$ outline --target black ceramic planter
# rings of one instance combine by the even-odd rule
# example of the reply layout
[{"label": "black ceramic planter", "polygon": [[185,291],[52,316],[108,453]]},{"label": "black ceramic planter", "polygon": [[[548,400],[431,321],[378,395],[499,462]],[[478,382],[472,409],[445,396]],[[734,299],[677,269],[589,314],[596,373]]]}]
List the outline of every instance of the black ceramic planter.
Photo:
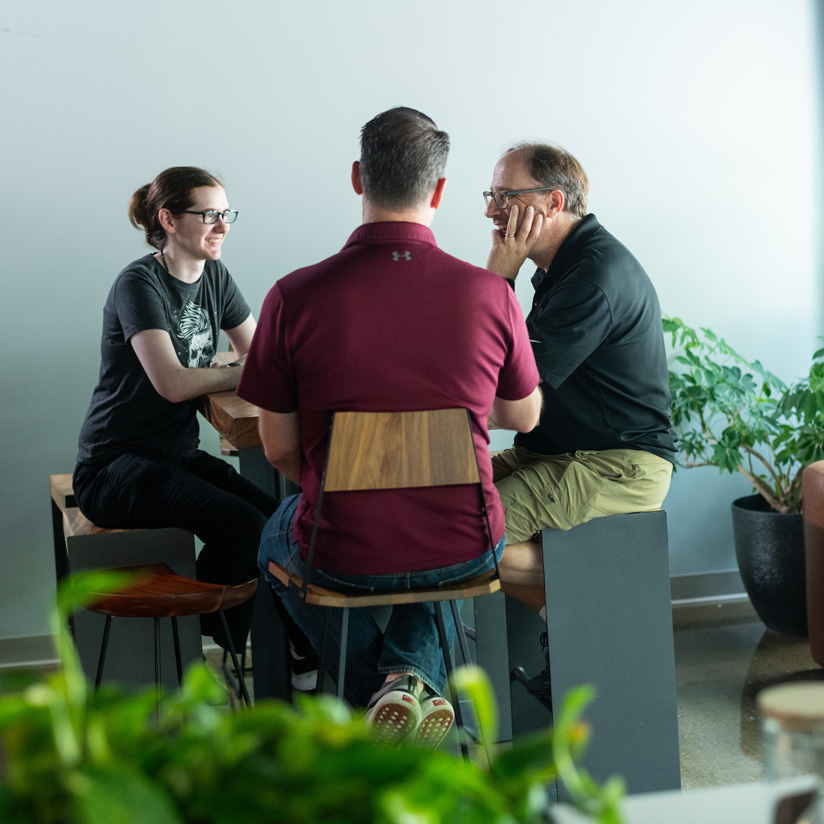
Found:
[{"label": "black ceramic planter", "polygon": [[738,499],[732,503],[733,530],[736,555],[742,580],[755,610],[768,629],[781,633],[800,636],[807,636],[805,580],[805,563],[801,514],[783,514],[773,511],[759,494]]}]

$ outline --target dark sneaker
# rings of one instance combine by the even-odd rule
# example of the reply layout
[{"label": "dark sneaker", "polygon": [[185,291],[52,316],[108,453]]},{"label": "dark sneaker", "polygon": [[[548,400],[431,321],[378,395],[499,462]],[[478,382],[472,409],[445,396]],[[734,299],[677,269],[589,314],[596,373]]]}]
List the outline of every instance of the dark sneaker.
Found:
[{"label": "dark sneaker", "polygon": [[314,650],[302,656],[298,653],[293,642],[289,640],[291,683],[293,689],[300,691],[311,691],[315,689],[317,682],[318,657]]},{"label": "dark sneaker", "polygon": [[371,697],[366,713],[367,722],[371,724],[375,740],[383,742],[399,742],[415,734],[421,721],[421,708],[418,698],[418,679],[413,676],[402,676],[385,683],[382,688]]},{"label": "dark sneaker", "polygon": [[421,715],[421,720],[417,730],[416,743],[425,747],[435,749],[448,733],[454,721],[455,715],[453,707],[449,701],[432,690],[425,685],[425,692],[420,701]]},{"label": "dark sneaker", "polygon": [[551,686],[549,665],[547,665],[542,672],[531,678],[524,680],[524,685],[529,692],[544,702],[549,701],[551,706]]},{"label": "dark sneaker", "polygon": [[551,710],[552,706],[551,684],[549,658],[548,651],[548,635],[544,631],[539,638],[542,646],[546,662],[544,669],[537,675],[522,682],[527,690]]}]

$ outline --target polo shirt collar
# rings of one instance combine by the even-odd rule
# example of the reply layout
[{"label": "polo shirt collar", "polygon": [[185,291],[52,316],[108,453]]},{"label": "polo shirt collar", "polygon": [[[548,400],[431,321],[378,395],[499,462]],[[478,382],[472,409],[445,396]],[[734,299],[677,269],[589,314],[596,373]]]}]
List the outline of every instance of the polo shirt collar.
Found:
[{"label": "polo shirt collar", "polygon": [[580,220],[564,240],[556,253],[548,270],[538,268],[532,278],[533,288],[537,290],[546,278],[550,283],[560,273],[566,272],[570,266],[579,255],[581,248],[589,242],[592,237],[601,227],[595,215],[590,213]]},{"label": "polo shirt collar", "polygon": [[419,223],[407,222],[378,222],[362,224],[354,231],[345,245],[344,249],[359,243],[385,243],[403,240],[421,242],[437,246],[434,235],[428,227]]},{"label": "polo shirt collar", "polygon": [[593,235],[600,229],[600,224],[594,214],[590,213],[580,220],[564,240],[555,255],[546,273],[551,275],[560,271],[566,271],[579,255],[583,246],[588,244]]}]

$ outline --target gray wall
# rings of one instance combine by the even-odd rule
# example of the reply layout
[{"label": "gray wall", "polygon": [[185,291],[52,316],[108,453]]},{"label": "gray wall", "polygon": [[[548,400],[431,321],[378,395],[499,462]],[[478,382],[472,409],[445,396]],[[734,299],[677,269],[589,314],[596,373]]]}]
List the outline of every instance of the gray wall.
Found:
[{"label": "gray wall", "polygon": [[[361,124],[382,109],[403,103],[429,112],[453,137],[447,198],[432,228],[445,250],[478,263],[486,261],[490,230],[480,197],[499,153],[511,140],[537,136],[557,141],[578,155],[592,180],[591,210],[637,254],[657,284],[664,310],[723,333],[738,348],[788,379],[804,372],[821,326],[821,140],[815,7],[813,0],[696,0],[688,5],[646,0],[523,1],[507,5],[487,0],[423,0],[404,4],[375,0],[305,3],[151,0],[130,4],[85,0],[31,0],[0,5],[0,188],[3,210],[0,399],[4,428],[0,482],[0,639],[45,633],[45,606],[54,588],[48,501],[48,474],[73,469],[77,435],[97,373],[101,308],[114,275],[146,248],[125,217],[129,194],[170,164],[201,164],[225,178],[231,206],[242,212],[223,254],[256,312],[271,282],[294,268],[336,252],[359,220],[359,204],[347,180]],[[678,473],[666,506],[670,513],[673,574],[684,574],[733,568],[728,502],[748,487],[707,469]],[[526,305],[529,291],[525,276],[518,293]]]}]

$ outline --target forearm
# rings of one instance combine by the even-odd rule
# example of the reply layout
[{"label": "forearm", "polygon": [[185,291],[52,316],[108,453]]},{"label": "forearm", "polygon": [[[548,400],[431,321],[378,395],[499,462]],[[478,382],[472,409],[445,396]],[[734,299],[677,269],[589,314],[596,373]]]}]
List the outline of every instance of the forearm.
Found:
[{"label": "forearm", "polygon": [[301,457],[299,453],[294,453],[288,456],[271,459],[266,455],[270,463],[279,473],[283,475],[296,485],[300,487],[301,477]]},{"label": "forearm", "polygon": [[190,368],[180,366],[180,369],[169,370],[154,378],[150,377],[155,388],[166,400],[176,403],[196,398],[209,393],[235,389],[239,382],[242,371],[242,366],[227,366],[211,368],[206,367]]},{"label": "forearm", "polygon": [[235,389],[239,383],[242,370],[241,366],[212,368],[206,367],[187,367],[182,365],[172,345],[170,336],[167,331],[152,329],[136,333],[131,339],[131,344],[146,374],[157,392],[164,398],[174,404],[195,398],[212,392]]},{"label": "forearm", "polygon": [[265,456],[271,465],[295,484],[300,485],[301,466],[303,461],[300,434],[300,424],[298,413],[274,413],[261,408],[259,415],[258,424],[260,438],[263,445]]},{"label": "forearm", "polygon": [[511,429],[521,432],[529,432],[537,426],[542,406],[542,393],[539,386],[526,398],[514,401],[509,401],[495,397],[489,417],[493,424],[500,428]]}]

